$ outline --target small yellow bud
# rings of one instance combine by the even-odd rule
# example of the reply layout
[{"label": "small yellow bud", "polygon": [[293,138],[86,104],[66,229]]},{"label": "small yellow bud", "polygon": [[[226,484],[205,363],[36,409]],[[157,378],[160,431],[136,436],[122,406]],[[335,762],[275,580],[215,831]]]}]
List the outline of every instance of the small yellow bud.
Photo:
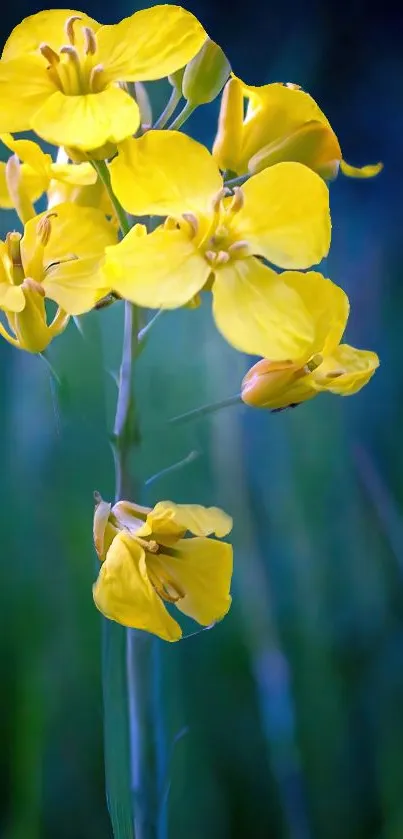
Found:
[{"label": "small yellow bud", "polygon": [[218,129],[213,148],[213,155],[219,167],[224,170],[236,171],[242,143],[244,98],[243,97],[242,84],[236,77],[231,77],[225,86],[222,97],[221,102],[218,124]]},{"label": "small yellow bud", "polygon": [[187,64],[182,81],[182,92],[185,98],[192,106],[196,106],[209,103],[215,99],[221,91],[230,75],[231,69],[229,62],[221,48],[213,40],[207,39],[198,54]]}]

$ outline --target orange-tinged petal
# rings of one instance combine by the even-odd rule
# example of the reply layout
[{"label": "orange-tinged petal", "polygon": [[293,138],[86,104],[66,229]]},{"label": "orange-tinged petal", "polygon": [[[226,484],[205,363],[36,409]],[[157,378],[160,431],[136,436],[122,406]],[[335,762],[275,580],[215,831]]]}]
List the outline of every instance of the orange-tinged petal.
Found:
[{"label": "orange-tinged petal", "polygon": [[185,595],[174,603],[181,612],[195,620],[202,625],[207,626],[222,619],[229,610],[231,603],[230,589],[233,561],[232,546],[213,539],[195,537],[178,541],[168,556],[163,553],[149,556],[147,560],[151,570],[163,579],[168,579],[176,589]]},{"label": "orange-tinged petal", "polygon": [[[252,354],[264,356],[276,361],[305,359],[310,356],[315,336],[311,318],[299,294],[282,281],[282,277],[253,257],[241,260],[237,260],[217,270],[213,286],[213,313],[218,328],[230,344],[239,350]],[[304,275],[300,274],[300,279],[303,283]]]},{"label": "orange-tinged petal", "polygon": [[[81,48],[81,41],[82,37],[81,30],[83,26],[90,26],[95,32],[101,24],[82,12],[69,9],[53,9],[41,11],[27,17],[14,28],[7,41],[3,50],[2,59],[7,60],[21,56],[25,59],[27,53],[36,52],[39,46],[44,42],[50,46],[53,50],[57,51],[68,42],[65,27],[66,21],[73,16],[79,16],[80,20],[74,24],[74,33],[77,45]],[[46,66],[43,57],[42,64]]]},{"label": "orange-tinged petal", "polygon": [[138,237],[134,229],[115,247],[107,248],[104,269],[106,283],[123,297],[138,305],[153,308],[176,308],[185,304],[203,288],[210,273],[210,267],[194,246],[191,240],[180,230],[167,230],[160,228],[148,236]]},{"label": "orange-tinged petal", "polygon": [[32,120],[37,111],[50,99],[55,90],[55,86],[48,75],[46,69],[46,65],[42,57],[32,54],[25,56],[23,60],[18,58],[8,61],[0,61],[0,133],[25,131],[32,127]]},{"label": "orange-tinged petal", "polygon": [[99,61],[103,64],[108,78],[117,81],[149,81],[165,77],[182,67],[200,50],[207,36],[205,31],[194,15],[179,6],[166,4],[139,11],[115,25],[103,26],[99,31],[97,36]]},{"label": "orange-tinged petal", "polygon": [[328,252],[330,244],[331,228],[329,208],[329,191],[323,180],[309,168],[299,163],[283,162],[269,168],[251,177],[243,187],[245,202],[243,207],[236,216],[235,226],[240,238],[247,241],[253,253],[264,256],[270,262],[283,268],[303,269],[318,263]]},{"label": "orange-tinged petal", "polygon": [[383,163],[379,162],[375,164],[368,164],[361,167],[357,167],[349,165],[345,160],[341,160],[340,168],[343,174],[348,177],[363,179],[371,178],[377,175],[382,171],[383,167]]},{"label": "orange-tinged petal", "polygon": [[32,127],[39,136],[51,143],[84,150],[96,149],[107,143],[117,143],[136,132],[140,120],[138,106],[128,93],[118,86],[112,85],[100,92],[85,95],[67,96],[59,91],[54,92],[34,115],[32,121]]},{"label": "orange-tinged petal", "polygon": [[327,356],[312,376],[312,387],[316,390],[327,390],[333,393],[345,396],[354,394],[360,390],[370,379],[379,365],[379,358],[375,352],[357,349],[346,344],[340,344],[331,355]]},{"label": "orange-tinged petal", "polygon": [[168,641],[180,640],[182,633],[180,627],[167,611],[148,578],[144,551],[128,534],[121,532],[114,539],[103,563],[97,580],[93,588],[94,601],[98,609],[108,618],[126,626],[151,632]]},{"label": "orange-tinged petal", "polygon": [[242,399],[245,403],[254,407],[265,408],[274,410],[296,405],[312,398],[318,393],[310,387],[311,375],[307,375],[301,367],[290,362],[272,362],[262,358],[248,372],[242,381]]},{"label": "orange-tinged petal", "polygon": [[139,139],[129,139],[120,145],[118,155],[110,165],[111,180],[114,191],[125,209],[132,214],[141,215],[151,214],[180,216],[184,212],[204,213],[208,211],[213,197],[222,187],[222,178],[216,164],[208,150],[202,145],[186,135],[175,131],[151,131]]}]

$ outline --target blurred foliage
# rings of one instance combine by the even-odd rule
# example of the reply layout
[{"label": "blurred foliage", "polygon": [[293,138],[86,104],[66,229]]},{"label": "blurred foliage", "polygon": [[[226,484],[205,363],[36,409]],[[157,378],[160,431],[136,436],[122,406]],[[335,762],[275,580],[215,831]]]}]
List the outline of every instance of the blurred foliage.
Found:
[{"label": "blurred foliage", "polygon": [[[403,520],[403,486],[401,330],[400,194],[395,183],[403,115],[395,109],[402,76],[394,17],[384,3],[378,17],[368,16],[364,3],[293,3],[268,9],[257,0],[249,4],[195,0],[183,4],[201,17],[211,36],[224,47],[237,73],[253,84],[282,78],[300,83],[316,96],[339,135],[346,159],[354,165],[384,159],[386,171],[372,183],[339,179],[332,189],[334,237],[326,272],[351,295],[352,312],[347,339],[378,352],[383,364],[366,390],[350,400],[324,396],[302,407],[275,415],[235,406],[184,424],[168,423],[177,414],[236,393],[248,361],[228,347],[213,328],[209,307],[165,314],[154,327],[138,366],[136,391],[141,405],[143,445],[134,467],[145,481],[195,451],[184,468],[163,474],[146,486],[147,503],[163,498],[220,505],[235,517],[234,608],[222,625],[172,646],[156,640],[154,652],[161,657],[164,736],[159,732],[159,748],[169,764],[169,834],[172,839],[268,839],[403,839]],[[4,839],[104,839],[111,836],[104,798],[100,619],[92,603],[91,586],[96,570],[91,540],[92,492],[97,489],[106,497],[113,496],[113,463],[108,441],[122,331],[122,305],[83,318],[51,347],[51,359],[63,383],[57,389],[44,362],[1,345],[0,473],[2,545],[0,600],[0,663],[2,677],[0,747],[1,798],[0,835]],[[198,110],[188,125],[198,139],[212,142],[215,107]],[[134,9],[122,0],[112,10],[93,0],[85,10],[104,20],[116,19]],[[41,7],[16,1],[3,17],[4,36],[21,17]],[[3,234],[16,221],[2,214]]]}]

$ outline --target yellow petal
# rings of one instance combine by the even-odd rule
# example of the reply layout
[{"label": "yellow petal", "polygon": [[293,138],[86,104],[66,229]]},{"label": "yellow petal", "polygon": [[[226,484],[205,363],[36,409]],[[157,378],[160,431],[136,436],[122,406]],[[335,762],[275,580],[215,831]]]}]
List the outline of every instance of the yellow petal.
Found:
[{"label": "yellow petal", "polygon": [[66,164],[52,163],[50,169],[51,169],[50,173],[52,178],[66,184],[78,186],[89,186],[95,184],[97,179],[97,174],[90,163]]},{"label": "yellow petal", "polygon": [[[255,258],[251,257],[243,260],[237,260],[216,272],[213,288],[213,313],[217,326],[229,343],[239,350],[252,354],[264,356],[272,360],[293,360],[304,359],[310,356],[315,336],[311,317],[306,309],[300,296],[283,282],[282,278]],[[304,275],[300,274],[300,281],[304,281]]]},{"label": "yellow petal", "polygon": [[[27,53],[36,51],[40,45],[45,42],[56,51],[68,42],[65,27],[66,21],[72,16],[80,16],[80,21],[75,22],[74,31],[77,45],[80,49],[82,45],[82,37],[81,30],[83,26],[90,26],[95,32],[101,24],[82,12],[69,9],[52,9],[42,11],[27,17],[14,28],[5,45],[2,55],[2,60],[8,60],[20,56],[25,57]],[[45,67],[45,61],[42,57],[42,63]]]},{"label": "yellow petal", "polygon": [[329,252],[331,229],[329,209],[329,192],[323,180],[307,167],[299,163],[285,162],[271,167],[252,177],[243,187],[245,202],[244,206],[237,215],[235,221],[237,233],[247,241],[253,253],[264,256],[268,261],[283,268],[306,268],[318,263]]},{"label": "yellow petal", "polygon": [[97,34],[99,62],[103,64],[109,79],[119,81],[149,81],[165,77],[182,67],[199,51],[207,35],[198,20],[189,12],[179,6],[171,5],[158,5],[151,8],[142,10],[123,20],[117,25],[103,26]]},{"label": "yellow petal", "polygon": [[231,603],[230,589],[233,561],[233,554],[231,545],[211,539],[195,537],[179,541],[170,552],[171,555],[160,554],[150,555],[148,562],[151,570],[163,579],[169,580],[177,590],[184,592],[184,597],[176,601],[175,605],[183,613],[191,617],[202,625],[207,626],[222,619],[229,610]]},{"label": "yellow petal", "polygon": [[292,133],[281,137],[264,146],[256,152],[248,162],[248,169],[252,174],[261,171],[267,167],[283,161],[292,161],[299,162],[309,167],[326,180],[331,180],[337,176],[341,158],[341,150],[336,136],[330,127],[318,121],[312,121],[303,124]]},{"label": "yellow petal", "polygon": [[104,270],[106,282],[123,297],[141,306],[172,309],[184,305],[202,289],[210,273],[210,268],[189,239],[179,230],[167,230],[160,228],[148,236],[139,237],[133,229],[119,244],[112,248],[107,248]]},{"label": "yellow petal", "polygon": [[50,143],[85,150],[95,149],[109,142],[117,143],[136,132],[139,124],[139,111],[136,102],[120,87],[111,85],[103,91],[84,95],[68,96],[59,91],[54,92],[34,115],[31,122],[32,129],[41,137]]},{"label": "yellow petal", "polygon": [[[214,534],[220,538],[226,536],[232,529],[232,518],[222,510],[216,507],[207,508],[200,505],[191,505],[176,504],[170,501],[164,501],[158,503],[148,515],[146,523],[147,531],[144,531],[144,535],[152,535],[161,544],[173,544],[175,540],[181,538],[188,531],[197,536],[208,536]],[[137,535],[142,536],[142,532],[138,531]]]},{"label": "yellow petal", "polygon": [[280,139],[291,135],[306,123],[312,121],[319,122],[330,128],[328,120],[312,97],[297,87],[276,83],[258,87],[250,86],[243,84],[243,94],[248,99],[248,103],[243,132],[243,140],[241,153],[236,171],[246,172],[249,160],[263,147]]},{"label": "yellow petal", "polygon": [[0,133],[25,131],[32,127],[32,120],[37,111],[51,98],[55,91],[55,87],[46,71],[46,64],[41,56],[33,55],[28,55],[21,59],[15,59],[8,61],[0,61]]},{"label": "yellow petal", "polygon": [[44,153],[38,144],[32,141],[24,139],[16,139],[9,133],[0,135],[1,141],[24,163],[28,165],[45,179],[49,180],[50,176],[50,171],[52,160],[50,155]]},{"label": "yellow petal", "polygon": [[325,358],[323,362],[313,375],[312,387],[318,390],[327,390],[333,393],[345,396],[358,392],[370,379],[379,365],[379,359],[376,353],[357,349],[346,344],[341,344],[331,355]]},{"label": "yellow petal", "polygon": [[344,160],[342,160],[340,166],[341,170],[344,175],[348,177],[359,178],[364,179],[373,177],[377,175],[382,171],[383,167],[383,163],[379,162],[376,164],[368,164],[364,166],[360,167],[354,167],[349,164]]},{"label": "yellow petal", "polygon": [[25,297],[21,286],[15,286],[5,282],[0,282],[0,309],[17,313],[22,311],[25,306]]},{"label": "yellow petal", "polygon": [[[52,208],[52,216],[50,220],[51,232],[49,240],[45,248],[45,267],[54,266],[52,270],[56,273],[58,263],[86,257],[102,257],[105,247],[114,243],[117,237],[114,228],[105,218],[102,212],[94,208],[83,207],[68,203],[63,203]],[[26,276],[30,273],[29,266],[34,257],[37,246],[37,232],[38,224],[42,218],[49,214],[45,212],[35,217],[25,225],[24,234],[21,243],[21,254]]]},{"label": "yellow petal", "polygon": [[171,618],[150,582],[147,573],[145,555],[141,547],[127,534],[121,532],[114,538],[93,589],[94,600],[97,607],[106,617],[123,625],[150,632],[168,641],[179,640],[182,634],[179,625]]},{"label": "yellow petal", "polygon": [[109,164],[113,189],[126,210],[134,215],[144,215],[148,214],[180,216],[184,212],[206,212],[209,208],[213,197],[222,187],[222,179],[216,164],[207,149],[202,145],[186,135],[175,131],[148,131],[141,139],[127,139],[120,147],[118,156]]},{"label": "yellow petal", "polygon": [[42,284],[48,298],[52,299],[66,312],[70,315],[79,315],[89,311],[94,307],[96,303],[110,293],[111,288],[105,285],[105,279],[100,269],[100,256],[95,257],[86,257],[66,262],[62,262],[53,268],[49,269]]},{"label": "yellow petal", "polygon": [[282,279],[290,289],[294,289],[300,296],[311,317],[314,328],[315,337],[310,353],[321,353],[328,356],[338,346],[345,329],[349,313],[349,303],[348,298],[344,291],[329,279],[324,278],[322,274],[312,271],[302,274],[298,272],[287,271],[281,274]]},{"label": "yellow petal", "polygon": [[[22,164],[20,168],[20,174],[21,182],[17,188],[23,194],[25,194],[30,202],[36,202],[47,188],[49,183],[48,178],[39,173],[39,174],[26,164]],[[0,207],[6,209],[14,208],[15,204],[8,190],[6,175],[6,164],[0,161]]]}]

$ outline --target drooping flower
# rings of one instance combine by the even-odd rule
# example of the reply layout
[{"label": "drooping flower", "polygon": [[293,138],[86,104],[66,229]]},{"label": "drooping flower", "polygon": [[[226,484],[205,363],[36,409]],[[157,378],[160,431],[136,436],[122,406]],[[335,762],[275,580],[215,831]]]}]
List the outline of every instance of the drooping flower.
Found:
[{"label": "drooping flower", "polygon": [[[339,142],[326,117],[312,97],[296,85],[275,83],[261,86],[249,86],[233,75],[224,89],[219,118],[218,130],[212,153],[220,167],[238,174],[255,173],[283,161],[297,161],[307,165],[327,180],[336,177],[340,168],[343,173],[351,177],[367,178],[378,174],[382,167],[381,163],[359,167],[352,167],[343,160]],[[245,115],[245,101],[247,105]]]},{"label": "drooping flower", "polygon": [[[93,592],[95,604],[105,616],[124,625],[153,633],[168,641],[176,641],[182,637],[182,630],[166,609],[165,603],[174,604],[178,610],[205,627],[222,619],[228,611],[231,603],[230,586],[232,571],[232,546],[217,540],[227,535],[232,527],[232,519],[217,507],[205,508],[198,505],[178,505],[168,501],[158,503],[152,510],[126,501],[121,501],[112,506],[97,495],[94,522],[94,543],[102,565]],[[218,539],[210,538],[213,533]]]},{"label": "drooping flower", "polygon": [[14,29],[5,45],[0,63],[0,132],[16,132],[31,129],[52,144],[84,150],[94,150],[120,141],[137,131],[140,121],[138,105],[123,87],[121,83],[158,79],[168,75],[186,64],[200,49],[206,37],[203,27],[191,13],[176,5],[161,5],[139,11],[115,25],[102,26],[84,13],[62,9],[42,11],[25,19]]},{"label": "drooping flower", "polygon": [[[81,314],[90,309],[111,290],[104,287],[100,267],[105,247],[116,240],[116,233],[100,211],[68,204],[63,204],[30,220],[25,226],[23,235],[16,232],[8,234],[6,241],[0,243],[0,308],[6,315],[9,331],[0,323],[0,333],[13,345],[31,352],[42,352],[53,338],[67,325],[68,315]],[[48,325],[45,298],[55,301],[59,307],[52,322]]]},{"label": "drooping flower", "polygon": [[48,190],[51,183],[57,183],[60,191],[60,183],[71,192],[94,186],[97,179],[97,174],[89,162],[75,164],[57,161],[53,162],[51,155],[44,152],[37,143],[30,140],[13,138],[11,134],[2,134],[0,139],[13,153],[12,157],[5,163],[0,161],[0,207],[5,209],[15,208],[21,220],[25,223],[36,214],[32,205]]},{"label": "drooping flower", "polygon": [[296,363],[289,359],[278,361],[263,359],[257,362],[247,373],[242,383],[242,399],[247,404],[276,410],[296,405],[312,398],[322,391],[326,391],[344,396],[356,393],[368,382],[379,365],[377,353],[357,349],[340,342],[346,326],[349,312],[348,298],[341,288],[317,272],[307,272],[303,285],[297,281],[293,272],[284,272],[283,281],[292,288],[297,287],[311,315],[315,338],[306,348],[305,356]]},{"label": "drooping flower", "polygon": [[207,149],[192,139],[177,132],[151,131],[138,140],[127,140],[110,166],[113,189],[126,210],[138,216],[149,214],[168,217],[165,224],[140,240],[132,231],[115,247],[107,249],[104,269],[107,283],[122,296],[141,306],[170,309],[185,305],[202,291],[212,289],[215,322],[225,338],[239,350],[280,359],[287,357],[298,358],[313,328],[298,293],[284,283],[276,272],[262,263],[260,256],[283,268],[303,269],[319,262],[328,251],[330,240],[330,225],[328,188],[320,177],[299,163],[282,163],[253,177],[232,195],[223,186],[223,179],[216,164]]}]

